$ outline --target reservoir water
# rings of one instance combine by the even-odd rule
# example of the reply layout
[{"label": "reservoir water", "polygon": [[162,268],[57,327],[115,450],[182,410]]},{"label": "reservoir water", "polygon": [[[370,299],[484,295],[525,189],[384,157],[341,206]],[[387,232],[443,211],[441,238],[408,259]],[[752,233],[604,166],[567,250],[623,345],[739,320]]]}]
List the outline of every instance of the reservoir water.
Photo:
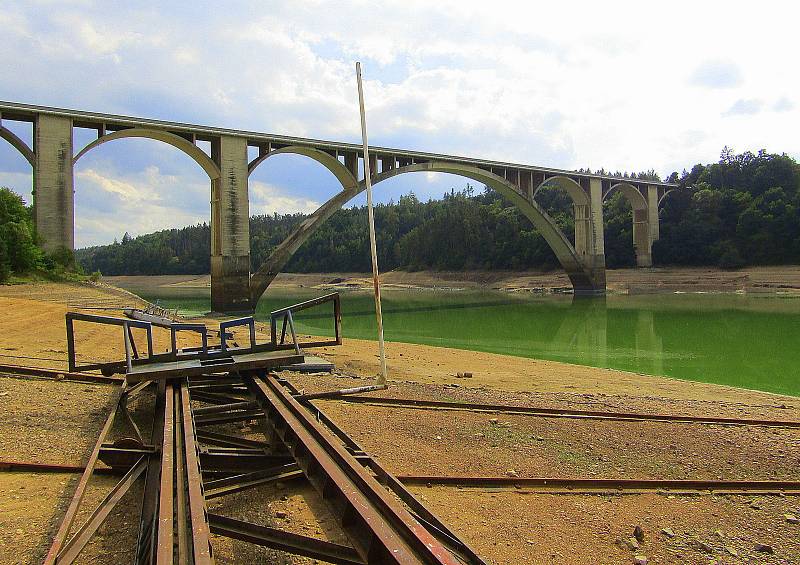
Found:
[{"label": "reservoir water", "polygon": [[[387,290],[382,294],[386,340],[491,352],[716,383],[800,396],[800,295],[680,294],[616,295],[598,299],[584,299],[562,296],[473,291]],[[370,292],[350,291],[342,293],[343,331],[345,338],[375,339],[374,303]],[[183,315],[196,315],[210,310],[210,297],[207,290],[163,287],[142,289],[128,287],[151,301],[159,300],[162,306],[180,309]],[[258,304],[257,318],[268,321],[270,310],[321,295],[327,291],[301,289],[271,289]],[[299,333],[333,335],[329,304],[322,310],[309,310],[296,316]]]}]

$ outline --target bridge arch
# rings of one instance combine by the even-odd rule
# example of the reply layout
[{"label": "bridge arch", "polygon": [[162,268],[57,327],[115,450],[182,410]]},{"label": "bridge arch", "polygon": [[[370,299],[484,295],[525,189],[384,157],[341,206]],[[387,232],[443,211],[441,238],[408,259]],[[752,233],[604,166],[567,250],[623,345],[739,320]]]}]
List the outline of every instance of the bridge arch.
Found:
[{"label": "bridge arch", "polygon": [[109,141],[126,138],[146,138],[164,142],[184,152],[198,164],[202,167],[212,181],[220,178],[221,174],[219,167],[204,151],[188,140],[182,137],[166,131],[146,128],[129,128],[106,134],[88,144],[78,153],[73,157],[73,167],[79,159],[91,150]]},{"label": "bridge arch", "polygon": [[307,157],[321,164],[333,174],[342,186],[343,190],[350,190],[355,189],[358,185],[358,181],[348,169],[335,157],[329,153],[313,148],[293,145],[276,149],[261,155],[248,163],[248,176],[252,175],[258,166],[272,156],[282,154],[293,154]]},{"label": "bridge arch", "polygon": [[0,126],[0,137],[7,141],[24,156],[31,166],[34,166],[35,156],[33,150],[20,138],[13,132],[4,126]]},{"label": "bridge arch", "polygon": [[631,206],[633,224],[632,237],[637,267],[652,267],[652,251],[653,235],[651,231],[651,214],[650,208],[651,204],[638,188],[630,183],[620,182],[610,186],[603,196],[604,203],[615,192],[621,193]]},{"label": "bridge arch", "polygon": [[[546,240],[570,278],[576,293],[595,294],[604,291],[604,271],[595,267],[577,252],[552,219],[535,201],[522,194],[517,187],[498,175],[474,166],[442,162],[425,162],[393,168],[375,175],[371,184],[376,185],[385,180],[401,174],[415,172],[435,172],[448,173],[468,178],[484,184],[506,197],[528,217]],[[253,275],[251,281],[251,303],[253,307],[275,277],[295,252],[321,224],[354,197],[366,188],[363,181],[345,185],[343,190],[325,203],[296,227],[290,235],[278,246],[270,257]],[[338,165],[344,167],[335,158],[329,155]]]},{"label": "bridge arch", "polygon": [[534,191],[534,198],[539,191],[544,187],[554,185],[568,193],[572,200],[574,205],[590,205],[590,200],[588,195],[581,185],[571,178],[564,176],[554,176],[546,179],[537,186]]}]

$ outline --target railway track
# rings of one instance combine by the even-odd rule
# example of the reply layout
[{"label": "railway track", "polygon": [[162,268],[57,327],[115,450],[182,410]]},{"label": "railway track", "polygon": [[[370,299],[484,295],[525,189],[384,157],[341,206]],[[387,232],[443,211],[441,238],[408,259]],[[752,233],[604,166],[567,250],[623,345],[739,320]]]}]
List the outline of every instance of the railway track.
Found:
[{"label": "railway track", "polygon": [[[116,417],[128,396],[144,387],[121,385],[117,410],[109,415],[85,467],[18,462],[0,462],[0,470],[38,472],[82,472],[78,485],[44,562],[49,565],[64,565],[74,562],[106,518],[136,482],[144,482],[134,562],[164,564],[180,563],[213,564],[212,533],[333,563],[484,565],[484,561],[428,510],[399,481],[379,467],[364,464],[373,460],[328,428],[296,398],[289,384],[260,371],[242,375],[179,377],[157,382],[150,435],[142,440],[109,441]],[[351,544],[343,545],[291,533],[208,510],[209,500],[259,486],[299,479],[310,482],[329,507]],[[91,478],[95,472],[122,474],[121,479],[83,525],[73,524]],[[263,440],[234,434],[228,428],[215,425],[256,421],[265,428]]]},{"label": "railway track", "polygon": [[645,421],[736,426],[751,426],[789,428],[800,428],[800,421],[763,419],[681,415],[582,410],[536,407],[525,407],[496,404],[464,403],[445,401],[366,396],[341,396],[327,400],[376,406],[426,410],[460,411],[492,413],[552,418],[562,418],[627,421]]}]

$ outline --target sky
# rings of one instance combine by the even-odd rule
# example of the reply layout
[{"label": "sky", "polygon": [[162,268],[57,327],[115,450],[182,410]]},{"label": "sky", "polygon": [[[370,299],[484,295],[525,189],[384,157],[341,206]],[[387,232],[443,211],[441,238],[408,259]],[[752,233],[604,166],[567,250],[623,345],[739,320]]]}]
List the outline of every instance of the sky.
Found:
[{"label": "sky", "polygon": [[[361,142],[354,63],[362,61],[370,144],[568,169],[585,168],[630,171],[654,169],[662,176],[717,160],[724,145],[739,151],[764,149],[800,158],[800,76],[795,67],[800,44],[796,31],[800,5],[793,2],[550,2],[389,1],[123,2],[4,0],[0,13],[1,100],[340,141]],[[197,164],[179,151],[158,141],[129,139],[107,143],[87,153],[75,167],[77,247],[110,242],[127,231],[133,235],[209,220],[209,180]],[[332,175],[316,163],[300,156],[275,156],[260,166],[250,181],[250,214],[312,211],[340,189]],[[412,191],[423,200],[466,185],[466,179],[449,175],[418,173],[397,177],[376,186],[376,200],[386,202]],[[31,167],[11,146],[0,140],[0,182],[30,200]],[[75,152],[93,139],[94,131],[75,130]],[[30,141],[30,125],[4,121],[4,125]]]}]

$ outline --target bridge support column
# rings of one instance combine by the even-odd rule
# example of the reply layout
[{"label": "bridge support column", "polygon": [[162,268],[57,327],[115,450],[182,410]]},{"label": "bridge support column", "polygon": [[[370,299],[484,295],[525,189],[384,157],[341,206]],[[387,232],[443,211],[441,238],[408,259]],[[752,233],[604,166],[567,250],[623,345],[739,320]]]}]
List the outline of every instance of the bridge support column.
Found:
[{"label": "bridge support column", "polygon": [[74,205],[72,120],[68,118],[39,113],[34,123],[34,133],[33,198],[34,222],[45,251],[52,252],[62,248],[74,251]]},{"label": "bridge support column", "polygon": [[211,292],[212,312],[251,312],[255,306],[250,299],[250,252],[249,229],[248,162],[246,138],[223,136],[212,142],[212,157],[221,170],[221,177],[211,182]]},{"label": "bridge support column", "polygon": [[591,255],[587,263],[590,267],[595,288],[599,290],[598,294],[604,294],[606,287],[606,269],[604,245],[603,193],[601,180],[593,178],[589,180],[589,190],[590,206],[589,211],[591,218],[590,224],[592,244]]},{"label": "bridge support column", "polygon": [[633,209],[633,236],[637,267],[652,267],[652,235],[650,230],[649,209]]},{"label": "bridge support column", "polygon": [[649,185],[647,188],[648,216],[650,227],[651,242],[659,241],[660,235],[659,210],[658,186]]}]

